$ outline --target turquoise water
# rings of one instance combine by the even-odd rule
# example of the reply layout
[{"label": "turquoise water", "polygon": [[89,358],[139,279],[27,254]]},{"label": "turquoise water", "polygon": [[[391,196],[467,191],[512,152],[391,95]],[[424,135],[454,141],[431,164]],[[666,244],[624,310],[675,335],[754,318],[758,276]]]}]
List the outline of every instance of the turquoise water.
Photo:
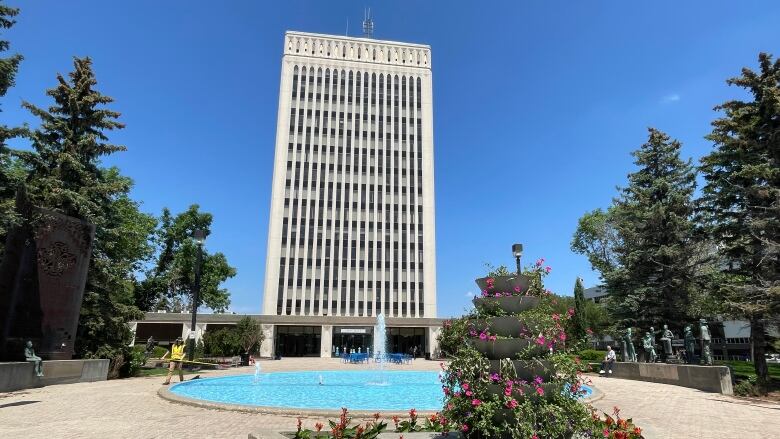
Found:
[{"label": "turquoise water", "polygon": [[[310,371],[306,372],[280,372],[260,374],[257,384],[254,375],[245,375],[203,379],[181,383],[171,387],[171,392],[188,398],[231,404],[293,408],[326,409],[339,409],[344,406],[352,410],[382,410],[405,411],[414,408],[418,410],[433,411],[441,409],[444,397],[437,372],[405,371],[384,372],[384,381],[376,371]],[[323,385],[318,384],[321,375]]]},{"label": "turquoise water", "polygon": [[[171,392],[184,397],[221,403],[272,407],[339,410],[343,406],[353,410],[386,411],[407,411],[413,408],[422,411],[436,411],[442,409],[444,397],[437,372],[407,371],[387,371],[381,376],[377,371],[310,371],[306,372],[280,372],[259,374],[259,381],[252,375],[244,375],[202,379],[177,384],[171,388]],[[585,399],[593,394],[591,388],[583,385]],[[323,385],[319,384],[321,376]]]}]

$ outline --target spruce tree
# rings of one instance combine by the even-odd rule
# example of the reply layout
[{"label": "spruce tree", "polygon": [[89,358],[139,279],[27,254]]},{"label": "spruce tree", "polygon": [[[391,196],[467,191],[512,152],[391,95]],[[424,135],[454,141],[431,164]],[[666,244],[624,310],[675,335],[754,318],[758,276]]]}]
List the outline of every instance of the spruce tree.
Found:
[{"label": "spruce tree", "polygon": [[727,83],[745,89],[752,97],[750,101],[736,100],[727,101],[715,108],[724,115],[712,122],[713,130],[706,138],[714,143],[714,150],[702,159],[701,170],[706,181],[701,202],[702,212],[708,231],[718,245],[719,265],[724,275],[724,280],[717,291],[729,312],[736,317],[747,318],[751,325],[751,340],[756,373],[763,383],[769,378],[764,354],[767,322],[780,316],[780,60],[772,61],[771,55],[762,52],[759,56],[760,73],[743,67],[741,76],[729,79]]},{"label": "spruce tree", "polygon": [[692,198],[695,188],[695,173],[690,160],[685,161],[680,158],[681,144],[661,131],[649,128],[649,140],[633,153],[638,170],[628,175],[629,184],[615,201],[616,228],[620,238],[615,250],[619,264],[606,277],[606,286],[610,294],[609,309],[623,327],[632,326],[647,330],[651,325],[657,328],[666,323],[677,330],[688,317],[689,298],[693,283],[694,268],[691,264],[693,248]]},{"label": "spruce tree", "polygon": [[46,92],[55,102],[46,110],[26,102],[22,105],[41,120],[41,126],[29,134],[33,150],[17,153],[31,170],[27,181],[29,196],[33,203],[95,224],[96,231],[82,307],[75,351],[81,356],[111,358],[119,365],[123,360],[131,335],[126,322],[144,317],[133,304],[133,272],[139,269],[139,263],[152,254],[147,240],[155,225],[154,218],[140,212],[137,204],[128,197],[132,182],[129,178],[121,176],[117,168],[102,168],[101,158],[126,149],[109,142],[106,132],[124,127],[118,120],[120,113],[104,108],[114,100],[95,90],[96,81],[90,58],[74,58],[74,70],[67,78],[57,75],[58,85]]},{"label": "spruce tree", "polygon": [[[6,142],[10,139],[18,136],[23,133],[23,129],[16,127],[9,127],[0,123],[0,259],[3,255],[6,234],[10,228],[20,220],[14,209],[14,200],[16,188],[23,175],[22,171],[11,155]],[[21,54],[15,54],[9,57],[0,57],[0,97],[5,96],[9,88],[13,86],[16,74],[22,58]],[[9,29],[16,23],[14,19],[19,13],[19,9],[0,4],[0,29]],[[10,44],[7,40],[0,40],[0,53],[9,50]]]}]

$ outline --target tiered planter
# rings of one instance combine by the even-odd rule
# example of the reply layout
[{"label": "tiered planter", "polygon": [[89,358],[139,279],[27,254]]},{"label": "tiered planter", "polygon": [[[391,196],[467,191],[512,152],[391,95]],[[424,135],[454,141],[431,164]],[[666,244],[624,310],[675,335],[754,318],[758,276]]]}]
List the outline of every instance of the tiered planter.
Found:
[{"label": "tiered planter", "polygon": [[[549,361],[538,359],[548,351],[547,347],[538,344],[528,331],[527,327],[516,314],[539,306],[540,298],[533,296],[525,296],[529,290],[530,279],[526,276],[519,276],[501,276],[477,279],[476,282],[482,290],[499,297],[478,297],[473,300],[475,306],[489,312],[501,311],[507,315],[472,321],[476,327],[487,329],[491,335],[502,337],[494,340],[472,340],[470,344],[490,361],[490,373],[500,373],[501,360],[510,359],[518,379],[530,382],[537,377],[543,378],[545,382],[541,386],[544,390],[544,396],[539,396],[533,384],[513,386],[512,396],[519,401],[528,398],[536,399],[552,395],[560,386],[547,382],[555,373]],[[488,385],[488,391],[493,394],[503,394],[504,390],[503,384]],[[524,353],[523,357],[533,359],[517,360],[519,353]],[[493,279],[492,286],[487,279]]]}]

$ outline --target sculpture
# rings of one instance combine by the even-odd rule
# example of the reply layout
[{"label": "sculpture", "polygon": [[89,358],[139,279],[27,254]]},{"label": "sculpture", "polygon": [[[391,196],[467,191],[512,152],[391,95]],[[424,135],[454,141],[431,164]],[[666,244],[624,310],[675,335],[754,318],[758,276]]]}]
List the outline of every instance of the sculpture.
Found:
[{"label": "sculpture", "polygon": [[152,354],[157,343],[154,339],[153,336],[150,336],[146,343],[145,348],[145,354],[146,358],[150,357]]},{"label": "sculpture", "polygon": [[646,353],[646,362],[654,363],[656,360],[656,356],[654,344],[654,337],[651,332],[647,332],[643,340],[643,347]]},{"label": "sculpture", "polygon": [[632,340],[632,332],[630,326],[626,331],[623,337],[624,353],[623,352],[624,361],[629,362],[637,362],[636,354]]},{"label": "sculpture", "polygon": [[690,324],[685,326],[684,333],[684,343],[686,354],[686,360],[688,364],[692,364],[694,359],[695,351],[695,338],[692,331],[692,327]]},{"label": "sculpture", "polygon": [[701,348],[701,357],[702,364],[707,365],[712,365],[713,363],[711,348],[711,335],[707,323],[705,319],[700,319]]},{"label": "sculpture", "polygon": [[26,346],[24,352],[26,361],[30,362],[34,362],[34,371],[37,377],[43,377],[42,363],[42,359],[40,357],[36,356],[33,347],[32,341],[27,341]]},{"label": "sculpture", "polygon": [[674,337],[673,333],[668,329],[668,325],[664,324],[663,327],[663,332],[660,340],[662,344],[664,353],[664,357],[667,358],[673,354],[672,349],[672,340]]}]

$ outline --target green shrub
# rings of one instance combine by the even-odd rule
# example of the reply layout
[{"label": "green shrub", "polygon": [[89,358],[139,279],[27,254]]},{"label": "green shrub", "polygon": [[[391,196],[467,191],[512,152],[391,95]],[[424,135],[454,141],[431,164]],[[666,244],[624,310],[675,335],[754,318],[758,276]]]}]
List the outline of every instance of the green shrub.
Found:
[{"label": "green shrub", "polygon": [[582,361],[589,362],[601,362],[606,357],[607,351],[596,350],[592,349],[586,349],[581,351],[577,354]]},{"label": "green shrub", "polygon": [[766,390],[758,384],[755,376],[750,377],[750,378],[739,381],[734,387],[734,394],[745,397],[757,397],[766,394]]}]

